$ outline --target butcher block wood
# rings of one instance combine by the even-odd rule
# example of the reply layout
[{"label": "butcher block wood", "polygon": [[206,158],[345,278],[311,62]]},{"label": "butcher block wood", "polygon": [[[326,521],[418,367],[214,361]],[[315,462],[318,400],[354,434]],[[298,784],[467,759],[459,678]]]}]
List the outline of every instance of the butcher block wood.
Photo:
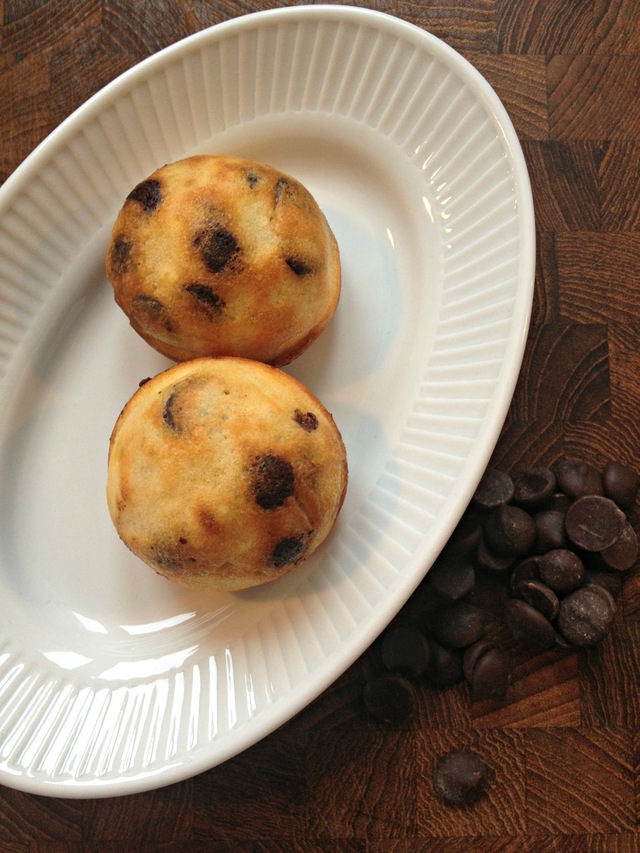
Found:
[{"label": "butcher block wood", "polygon": [[[513,648],[512,686],[504,700],[473,700],[465,683],[439,691],[421,684],[415,715],[395,727],[371,720],[362,705],[362,683],[377,665],[373,647],[313,703],[283,727],[237,757],[194,778],[151,792],[102,800],[63,800],[0,789],[0,850],[10,853],[75,853],[79,851],[266,851],[408,853],[464,851],[523,852],[640,851],[640,580],[633,570],[626,582],[612,633],[597,647],[573,654],[554,650],[533,656]],[[374,0],[371,5],[433,32],[475,64],[500,95],[520,136],[531,176],[537,219],[537,270],[532,322],[520,378],[491,464],[513,473],[534,465],[550,465],[563,456],[579,456],[600,467],[614,457],[640,470],[640,3],[636,0]],[[41,140],[86,99],[143,58],[204,27],[254,11],[283,4],[251,0],[0,0],[0,180],[5,180]],[[435,760],[446,751],[467,746],[482,755],[491,773],[484,798],[465,807],[447,805],[435,792],[432,777]],[[639,525],[638,504],[630,516]]]}]

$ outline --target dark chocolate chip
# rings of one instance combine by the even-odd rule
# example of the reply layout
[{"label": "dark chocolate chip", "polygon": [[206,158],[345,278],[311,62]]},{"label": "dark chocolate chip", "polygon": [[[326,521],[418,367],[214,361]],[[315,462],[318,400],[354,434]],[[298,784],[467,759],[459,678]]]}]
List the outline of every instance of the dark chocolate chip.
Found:
[{"label": "dark chocolate chip", "polygon": [[493,509],[511,500],[514,493],[514,485],[510,476],[498,469],[492,468],[488,468],[483,475],[476,489],[471,502],[476,506],[485,510]]},{"label": "dark chocolate chip", "polygon": [[496,647],[485,650],[478,658],[473,669],[471,684],[472,693],[475,698],[482,699],[501,699],[507,694],[510,678],[510,670],[508,657],[504,650]]},{"label": "dark chocolate chip", "polygon": [[619,571],[610,571],[600,568],[588,568],[585,573],[584,584],[600,586],[607,590],[615,601],[621,593],[623,585],[623,574]]},{"label": "dark chocolate chip", "polygon": [[555,492],[549,499],[545,508],[545,509],[553,511],[559,511],[564,515],[572,502],[572,498],[568,495],[562,492]]},{"label": "dark chocolate chip", "polygon": [[502,573],[491,571],[484,571],[478,566],[475,571],[475,580],[473,590],[465,597],[468,602],[485,611],[496,619],[502,621],[504,614],[504,608],[509,596],[507,581],[507,573]]},{"label": "dark chocolate chip", "polygon": [[280,507],[294,493],[295,477],[291,463],[281,457],[273,454],[266,454],[255,458],[251,468],[251,487],[257,504],[263,509],[270,510]]},{"label": "dark chocolate chip", "polygon": [[629,509],[635,501],[640,487],[640,476],[628,466],[618,462],[609,462],[606,466],[603,473],[603,483],[606,496],[613,500],[623,510]]},{"label": "dark chocolate chip", "polygon": [[480,542],[482,531],[482,524],[479,515],[471,511],[466,511],[458,523],[445,547],[445,552],[447,556],[467,556],[472,554],[477,548]]},{"label": "dark chocolate chip", "polygon": [[260,180],[260,176],[252,172],[247,172],[245,176],[247,182],[250,188],[254,189],[257,184],[258,184]]},{"label": "dark chocolate chip", "polygon": [[116,274],[123,274],[128,267],[131,257],[132,244],[122,237],[116,237],[113,242],[110,255],[112,268]]},{"label": "dark chocolate chip", "polygon": [[212,273],[219,273],[239,255],[240,247],[234,235],[226,229],[220,228],[211,228],[198,235],[194,242],[198,248],[207,267]]},{"label": "dark chocolate chip", "polygon": [[213,315],[217,316],[221,314],[225,306],[225,301],[208,286],[198,282],[193,282],[185,286],[185,290],[190,294],[195,297],[198,302],[203,304]]},{"label": "dark chocolate chip", "polygon": [[595,467],[584,461],[571,459],[562,459],[553,467],[558,486],[565,494],[573,498],[577,498],[587,495],[604,495],[601,473]]},{"label": "dark chocolate chip", "polygon": [[553,590],[544,583],[538,580],[525,580],[519,582],[514,588],[513,592],[515,597],[526,602],[536,609],[540,611],[549,621],[553,621],[557,616],[559,612],[559,601],[557,596]]},{"label": "dark chocolate chip", "polygon": [[536,536],[536,529],[534,521],[531,515],[523,509],[508,504],[504,504],[491,511],[484,524],[484,534],[487,546],[496,554],[500,556],[511,557],[523,556],[530,552],[533,547]]},{"label": "dark chocolate chip", "polygon": [[466,602],[461,602],[457,604],[446,608],[433,615],[431,626],[434,636],[440,643],[455,648],[465,648],[481,638],[490,619],[487,613],[479,608]]},{"label": "dark chocolate chip", "polygon": [[313,271],[313,267],[301,259],[293,257],[287,257],[285,261],[288,267],[299,277],[303,277],[309,274]]},{"label": "dark chocolate chip", "polygon": [[495,643],[493,639],[487,637],[483,637],[466,649],[463,654],[463,674],[466,681],[471,685],[473,678],[473,673],[476,665],[481,656],[491,649],[495,648]]},{"label": "dark chocolate chip", "polygon": [[363,698],[365,706],[370,714],[376,719],[385,722],[397,724],[406,721],[411,715],[415,702],[415,696],[411,683],[399,673],[383,673],[366,682],[364,687]]},{"label": "dark chocolate chip", "polygon": [[459,649],[455,649],[442,645],[430,636],[429,640],[430,650],[430,660],[426,675],[428,681],[434,686],[443,687],[451,686],[463,681],[463,654]]},{"label": "dark chocolate chip", "polygon": [[485,569],[496,572],[502,572],[512,567],[516,558],[512,556],[504,556],[494,553],[488,546],[483,536],[479,544],[475,555],[478,565]]},{"label": "dark chocolate chip", "polygon": [[430,650],[428,641],[424,634],[415,626],[407,625],[390,629],[383,635],[381,646],[381,655],[383,663],[387,669],[398,672],[410,678],[416,678],[423,675],[427,669],[430,657]]},{"label": "dark chocolate chip", "polygon": [[136,296],[132,302],[132,314],[138,315],[142,314],[147,322],[155,324],[160,324],[169,331],[173,330],[173,325],[169,316],[162,302],[153,296],[141,293]]},{"label": "dark chocolate chip", "polygon": [[176,413],[175,408],[177,397],[177,393],[174,389],[167,398],[162,409],[162,416],[165,423],[172,431],[179,432],[180,428],[176,418]]},{"label": "dark chocolate chip", "polygon": [[294,419],[305,431],[310,432],[316,430],[319,424],[317,416],[311,412],[304,413],[299,409],[295,409],[294,414]]},{"label": "dark chocolate chip", "polygon": [[607,567],[617,571],[626,571],[632,568],[635,564],[638,558],[639,548],[637,534],[630,523],[626,520],[622,532],[618,538],[612,545],[600,552],[600,557]]},{"label": "dark chocolate chip", "polygon": [[596,495],[580,497],[568,508],[565,519],[565,525],[568,537],[575,545],[587,551],[600,552],[611,546],[618,538],[622,532],[626,519],[625,515],[611,499]]},{"label": "dark chocolate chip", "polygon": [[526,509],[537,509],[544,505],[554,492],[556,487],[556,479],[552,470],[545,467],[536,467],[519,475],[514,481],[514,489],[513,502]]},{"label": "dark chocolate chip", "polygon": [[568,549],[554,549],[541,556],[538,561],[540,576],[542,581],[557,593],[564,594],[577,589],[584,580],[585,568],[583,562],[577,554]]},{"label": "dark chocolate chip", "polygon": [[616,612],[616,606],[613,598],[607,590],[600,586],[585,585],[561,600],[560,611],[557,622],[558,629],[566,641],[573,646],[591,646],[596,644],[605,637],[612,627]]},{"label": "dark chocolate chip", "polygon": [[286,537],[279,541],[273,550],[271,556],[271,565],[275,568],[281,568],[287,565],[294,564],[299,561],[306,549],[309,535],[305,533],[297,536],[290,537]]},{"label": "dark chocolate chip", "polygon": [[275,204],[277,205],[286,200],[290,200],[292,194],[291,190],[290,183],[286,178],[281,178],[276,182],[275,193]]},{"label": "dark chocolate chip", "polygon": [[156,179],[147,179],[138,184],[127,196],[127,201],[134,201],[140,204],[145,212],[150,212],[156,209],[162,201],[161,183]]},{"label": "dark chocolate chip", "polygon": [[488,779],[488,767],[481,758],[470,750],[461,750],[453,750],[440,757],[436,762],[434,770],[434,786],[438,794],[448,803],[454,805],[465,805],[477,801],[484,793]]},{"label": "dark chocolate chip", "polygon": [[457,601],[467,595],[473,590],[475,582],[475,575],[473,567],[469,561],[461,559],[453,560],[445,556],[437,559],[427,575],[427,582],[446,600],[451,603]]},{"label": "dark chocolate chip", "polygon": [[514,638],[525,647],[539,651],[551,648],[556,642],[555,632],[552,623],[539,611],[524,601],[513,599],[506,604],[505,613],[506,622]]},{"label": "dark chocolate chip", "polygon": [[546,509],[535,514],[534,519],[536,529],[535,552],[541,554],[553,549],[566,547],[567,543],[567,538],[565,528],[565,512],[557,509]]},{"label": "dark chocolate chip", "polygon": [[510,582],[512,590],[522,581],[533,580],[537,580],[540,578],[538,556],[532,556],[517,564],[513,569],[510,576]]}]

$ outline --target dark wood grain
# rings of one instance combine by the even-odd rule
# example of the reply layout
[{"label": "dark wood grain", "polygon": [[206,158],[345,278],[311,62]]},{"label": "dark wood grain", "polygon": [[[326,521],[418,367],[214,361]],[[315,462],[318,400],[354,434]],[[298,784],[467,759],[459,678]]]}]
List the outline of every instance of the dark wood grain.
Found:
[{"label": "dark wood grain", "polygon": [[[637,570],[627,579],[613,632],[600,646],[578,655],[555,650],[534,656],[512,646],[512,684],[505,700],[473,700],[465,684],[441,690],[419,688],[414,718],[397,728],[376,724],[365,715],[360,694],[365,676],[377,666],[377,648],[372,648],[318,699],[276,733],[222,765],[168,788],[110,800],[64,801],[0,789],[0,851],[12,853],[75,853],[79,851],[237,851],[419,853],[423,851],[485,853],[640,851],[640,581]],[[640,6],[637,0],[470,0],[421,2],[376,0],[369,6],[398,16],[433,32],[472,61],[502,97],[520,137],[532,180],[537,220],[536,286],[531,327],[519,381],[492,463],[512,472],[575,454],[600,466],[616,457],[640,469]],[[264,0],[77,0],[0,0],[0,182],[66,117],[118,74],[160,49],[204,27],[257,10],[286,4]],[[491,768],[487,796],[471,807],[446,806],[432,788],[433,763],[446,749],[462,747],[478,750]],[[631,516],[640,525],[638,506]]]}]

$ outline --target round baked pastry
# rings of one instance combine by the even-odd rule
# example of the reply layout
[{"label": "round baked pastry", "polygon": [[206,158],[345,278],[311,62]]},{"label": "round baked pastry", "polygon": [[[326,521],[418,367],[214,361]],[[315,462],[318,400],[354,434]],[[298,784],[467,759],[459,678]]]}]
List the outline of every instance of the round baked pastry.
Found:
[{"label": "round baked pastry", "polygon": [[325,217],[312,195],[295,179],[272,167],[236,157],[205,155],[183,159],[160,168],[131,191],[117,216],[106,258],[106,268],[117,302],[129,318],[132,327],[153,347],[171,359],[178,361],[204,356],[240,356],[280,366],[296,358],[320,335],[335,311],[340,296],[341,276],[338,245]]},{"label": "round baked pastry", "polygon": [[107,488],[108,509],[119,535],[129,549],[159,573],[180,584],[203,589],[235,590],[261,584],[283,575],[309,556],[328,535],[342,506],[348,478],[345,446],[331,415],[306,387],[280,370],[252,360],[224,357],[198,359],[178,364],[142,384],[120,413],[110,440]]}]

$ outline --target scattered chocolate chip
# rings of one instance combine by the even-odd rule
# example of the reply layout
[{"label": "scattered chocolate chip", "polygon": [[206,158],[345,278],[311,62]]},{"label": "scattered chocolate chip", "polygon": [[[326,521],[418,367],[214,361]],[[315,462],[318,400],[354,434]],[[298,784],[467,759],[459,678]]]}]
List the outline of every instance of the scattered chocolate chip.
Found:
[{"label": "scattered chocolate chip", "polygon": [[463,656],[462,651],[444,646],[431,637],[429,639],[430,651],[430,660],[426,675],[428,681],[435,686],[444,687],[451,686],[463,680]]},{"label": "scattered chocolate chip", "polygon": [[434,769],[434,786],[438,794],[448,803],[454,805],[465,805],[477,801],[484,793],[488,779],[488,769],[486,764],[478,755],[467,749],[453,750],[437,759]]},{"label": "scattered chocolate chip", "polygon": [[632,506],[636,499],[640,485],[640,476],[628,466],[618,462],[609,462],[605,467],[603,474],[603,483],[606,496],[613,500],[621,509],[626,510]]},{"label": "scattered chocolate chip", "polygon": [[472,592],[475,584],[475,574],[471,562],[462,559],[450,560],[445,556],[437,559],[427,575],[428,583],[435,590],[446,600],[451,603],[455,602]]},{"label": "scattered chocolate chip", "polygon": [[604,493],[601,474],[595,467],[584,461],[571,459],[562,459],[554,467],[554,471],[558,485],[561,491],[572,498],[577,498],[587,495],[603,495]]},{"label": "scattered chocolate chip", "polygon": [[271,565],[275,568],[281,568],[286,565],[295,564],[302,556],[306,549],[309,536],[307,533],[291,537],[286,537],[279,541],[273,550],[271,556]]},{"label": "scattered chocolate chip", "polygon": [[557,593],[563,594],[574,590],[583,582],[585,571],[584,565],[579,556],[569,549],[554,549],[541,556],[538,561],[539,571],[541,580]]},{"label": "scattered chocolate chip", "polygon": [[179,431],[179,427],[175,415],[174,407],[176,403],[177,393],[175,390],[170,393],[165,402],[162,411],[162,416],[165,423],[171,430],[175,432]]},{"label": "scattered chocolate chip", "polygon": [[274,197],[276,206],[285,200],[290,200],[291,192],[290,182],[285,178],[280,178],[276,184]]},{"label": "scattered chocolate chip", "polygon": [[207,267],[212,273],[219,273],[239,255],[240,247],[234,235],[226,229],[220,228],[212,228],[201,233],[195,238],[194,243],[198,248]]},{"label": "scattered chocolate chip", "polygon": [[139,381],[138,386],[139,387],[141,387],[151,380],[151,377],[146,377]]},{"label": "scattered chocolate chip", "polygon": [[131,257],[132,244],[122,237],[116,237],[113,242],[110,254],[111,264],[115,273],[119,275],[123,274],[126,270],[129,264]]},{"label": "scattered chocolate chip", "polygon": [[250,188],[254,189],[257,184],[258,184],[260,180],[260,176],[252,172],[247,172],[245,176],[247,182]]},{"label": "scattered chocolate chip", "polygon": [[470,683],[473,697],[479,699],[501,699],[507,694],[510,678],[510,670],[508,656],[504,650],[494,647],[486,650],[478,657],[473,668]]},{"label": "scattered chocolate chip", "polygon": [[518,557],[527,554],[533,547],[536,536],[536,527],[532,516],[521,508],[507,504],[503,504],[492,510],[487,519],[484,526],[484,534],[487,546],[497,555],[508,557]]},{"label": "scattered chocolate chip", "polygon": [[414,626],[406,625],[390,629],[383,635],[381,646],[381,655],[383,663],[388,670],[398,672],[407,677],[416,678],[423,675],[428,668],[430,657],[430,649],[428,641],[424,633]]},{"label": "scattered chocolate chip", "polygon": [[217,316],[221,314],[225,306],[225,301],[208,286],[198,282],[193,282],[185,286],[185,291],[194,296],[199,303],[203,303],[210,311],[213,315]]},{"label": "scattered chocolate chip", "polygon": [[127,196],[127,201],[134,201],[140,204],[145,212],[150,212],[156,209],[162,201],[161,183],[155,179],[147,179],[138,184]]},{"label": "scattered chocolate chip", "polygon": [[625,521],[622,532],[616,541],[611,545],[600,552],[600,557],[607,567],[620,572],[626,571],[632,568],[635,564],[638,558],[639,548],[637,534],[629,522]]},{"label": "scattered chocolate chip", "polygon": [[607,590],[600,586],[587,585],[582,587],[564,598],[561,603],[557,623],[560,633],[568,643],[574,646],[590,646],[594,645],[604,638],[611,628],[616,614],[616,607],[614,599]]},{"label": "scattered chocolate chip", "polygon": [[534,522],[536,530],[535,551],[540,554],[556,548],[564,548],[567,544],[567,538],[565,528],[565,512],[557,509],[547,509],[536,513],[534,517]]},{"label": "scattered chocolate chip", "polygon": [[316,430],[319,424],[317,416],[311,412],[304,413],[299,409],[295,409],[294,414],[294,419],[305,431],[310,432]]},{"label": "scattered chocolate chip", "polygon": [[472,503],[479,508],[486,510],[493,509],[511,500],[514,493],[514,485],[510,476],[498,469],[493,468],[489,468],[484,473],[477,487],[472,499]]},{"label": "scattered chocolate chip", "polygon": [[618,538],[622,532],[626,519],[625,515],[611,499],[596,495],[579,497],[568,509],[565,518],[565,525],[568,537],[575,545],[587,551],[602,551],[611,546]]},{"label": "scattered chocolate chip", "polygon": [[287,257],[285,261],[288,267],[299,277],[303,277],[311,273],[314,269],[309,264],[299,258],[291,257]]},{"label": "scattered chocolate chip", "polygon": [[403,722],[411,716],[415,702],[415,696],[411,683],[399,673],[383,673],[367,681],[364,687],[363,698],[366,709],[376,719],[381,721],[395,724]]},{"label": "scattered chocolate chip", "polygon": [[544,467],[536,467],[519,475],[514,481],[514,489],[513,502],[526,509],[536,509],[542,507],[555,491],[556,485],[556,477],[551,469]]},{"label": "scattered chocolate chip", "polygon": [[543,650],[548,649],[555,645],[556,640],[554,628],[549,620],[539,611],[526,602],[516,599],[511,599],[505,609],[505,616],[507,624],[514,638],[527,648],[535,650]]},{"label": "scattered chocolate chip", "polygon": [[489,621],[487,613],[479,608],[465,601],[443,609],[433,616],[431,626],[435,638],[441,643],[452,648],[465,648],[481,638]]},{"label": "scattered chocolate chip", "polygon": [[295,477],[291,463],[281,457],[273,454],[266,454],[257,457],[254,461],[251,468],[251,487],[257,504],[263,509],[270,510],[280,507],[294,493]]},{"label": "scattered chocolate chip", "polygon": [[538,580],[524,580],[515,585],[513,592],[515,597],[527,603],[539,611],[551,622],[556,618],[559,612],[559,600],[553,589],[548,586],[544,583]]}]

